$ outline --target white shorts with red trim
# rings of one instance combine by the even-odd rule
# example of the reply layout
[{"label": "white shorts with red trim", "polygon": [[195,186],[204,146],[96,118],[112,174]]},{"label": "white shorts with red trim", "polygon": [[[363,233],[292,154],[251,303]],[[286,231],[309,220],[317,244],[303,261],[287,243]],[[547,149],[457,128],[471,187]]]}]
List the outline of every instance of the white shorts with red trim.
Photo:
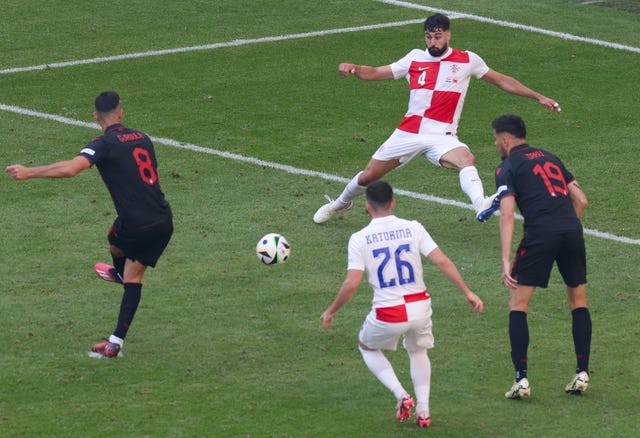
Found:
[{"label": "white shorts with red trim", "polygon": [[442,156],[453,149],[460,147],[468,148],[468,146],[460,141],[456,135],[452,133],[446,134],[415,134],[396,129],[392,135],[383,143],[373,155],[371,158],[382,161],[388,161],[394,159],[398,159],[402,165],[406,164],[418,155],[422,155],[432,163],[437,166],[441,166],[439,161]]},{"label": "white shorts with red trim", "polygon": [[396,350],[400,337],[404,336],[403,345],[406,350],[429,349],[434,346],[431,315],[432,313],[430,296],[425,291],[418,294],[413,294],[405,297],[405,304],[389,307],[373,309],[367,316],[361,328],[359,335],[359,341],[370,349]]}]

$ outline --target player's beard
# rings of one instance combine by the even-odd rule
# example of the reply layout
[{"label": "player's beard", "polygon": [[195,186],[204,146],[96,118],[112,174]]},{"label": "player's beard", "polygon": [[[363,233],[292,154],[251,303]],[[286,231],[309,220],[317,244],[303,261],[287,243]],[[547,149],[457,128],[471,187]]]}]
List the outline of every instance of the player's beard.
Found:
[{"label": "player's beard", "polygon": [[431,56],[435,57],[439,57],[443,55],[448,49],[448,44],[445,44],[442,48],[430,47],[428,47],[428,51]]}]

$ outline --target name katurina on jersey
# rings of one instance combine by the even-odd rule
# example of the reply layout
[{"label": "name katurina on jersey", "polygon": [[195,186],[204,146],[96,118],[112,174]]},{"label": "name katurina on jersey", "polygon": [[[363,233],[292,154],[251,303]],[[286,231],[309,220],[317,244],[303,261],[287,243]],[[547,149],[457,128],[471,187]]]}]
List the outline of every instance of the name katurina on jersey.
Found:
[{"label": "name katurina on jersey", "polygon": [[387,241],[411,238],[412,236],[411,230],[409,228],[405,229],[401,229],[388,231],[367,235],[366,236],[366,240],[367,244],[372,244]]}]

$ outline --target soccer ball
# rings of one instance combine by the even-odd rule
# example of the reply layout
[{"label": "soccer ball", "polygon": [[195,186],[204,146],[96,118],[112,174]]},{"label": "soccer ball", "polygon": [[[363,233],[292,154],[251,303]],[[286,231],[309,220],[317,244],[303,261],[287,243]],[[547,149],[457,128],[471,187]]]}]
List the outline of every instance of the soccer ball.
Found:
[{"label": "soccer ball", "polygon": [[275,233],[269,233],[262,237],[258,242],[256,248],[256,254],[262,263],[269,265],[276,265],[284,263],[288,260],[290,253],[290,246],[286,238],[279,234]]}]

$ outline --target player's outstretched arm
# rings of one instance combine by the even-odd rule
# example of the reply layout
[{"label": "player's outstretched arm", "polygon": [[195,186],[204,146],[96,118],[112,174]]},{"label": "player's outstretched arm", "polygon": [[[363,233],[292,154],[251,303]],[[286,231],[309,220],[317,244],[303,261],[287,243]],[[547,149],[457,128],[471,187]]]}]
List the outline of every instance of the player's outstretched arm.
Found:
[{"label": "player's outstretched arm", "polygon": [[90,161],[83,156],[77,156],[70,160],[62,161],[42,166],[28,167],[17,164],[7,166],[5,170],[10,176],[16,180],[22,180],[34,178],[62,178],[73,177],[91,166]]},{"label": "player's outstretched arm", "polygon": [[548,110],[559,113],[561,112],[560,104],[553,99],[551,99],[529,88],[516,79],[493,70],[491,69],[481,78],[484,80],[495,85],[499,88],[511,94],[534,99],[536,100]]},{"label": "player's outstretched arm", "polygon": [[484,310],[484,305],[481,299],[474,293],[470,289],[466,284],[454,263],[444,254],[440,248],[436,248],[426,257],[440,269],[440,270],[453,284],[457,286],[464,295],[466,300],[471,306],[474,311],[481,312]]},{"label": "player's outstretched arm", "polygon": [[393,79],[393,74],[390,66],[388,65],[378,67],[374,67],[349,63],[341,63],[339,66],[339,73],[346,78],[351,74],[354,75],[360,79],[371,81]]}]

